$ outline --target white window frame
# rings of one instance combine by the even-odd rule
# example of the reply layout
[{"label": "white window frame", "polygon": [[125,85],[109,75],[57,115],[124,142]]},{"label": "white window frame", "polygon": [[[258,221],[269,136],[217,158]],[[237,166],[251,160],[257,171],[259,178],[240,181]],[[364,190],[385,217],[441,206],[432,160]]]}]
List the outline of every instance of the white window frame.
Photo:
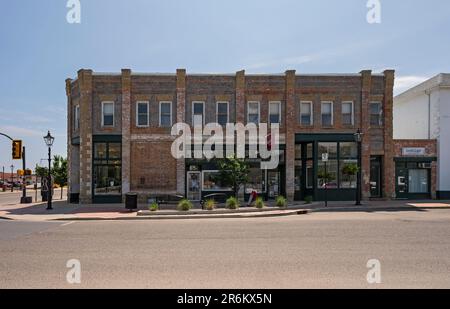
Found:
[{"label": "white window frame", "polygon": [[218,119],[219,116],[218,109],[219,104],[227,104],[227,121],[225,122],[229,123],[230,116],[229,109],[229,102],[227,101],[217,101],[216,104],[216,123],[219,124]]},{"label": "white window frame", "polygon": [[74,130],[76,131],[80,129],[80,106],[81,105],[77,104],[74,109]]},{"label": "white window frame", "polygon": [[201,103],[203,107],[202,116],[202,124],[204,127],[205,123],[205,102],[203,101],[193,101],[192,104],[191,119],[191,123],[193,127],[194,125],[194,105],[197,104]]},{"label": "white window frame", "polygon": [[[342,105],[347,104],[351,104],[351,123],[350,125],[353,126],[354,126],[354,102],[352,101],[342,101],[341,106],[341,113],[343,116],[342,109]],[[350,124],[343,124],[345,125],[349,125]]]},{"label": "white window frame", "polygon": [[250,123],[249,118],[250,113],[249,112],[249,105],[252,104],[256,104],[254,103],[258,104],[258,123],[255,125],[259,125],[261,122],[261,111],[260,102],[258,101],[248,101],[247,104],[247,124],[249,124]]},{"label": "white window frame", "polygon": [[[102,105],[101,122],[102,127],[114,127],[115,125],[115,102],[113,101],[102,101]],[[112,113],[113,119],[113,124],[111,125],[105,125],[104,122],[104,105],[107,104],[112,104],[113,106],[113,115]]]},{"label": "white window frame", "polygon": [[[300,124],[306,126],[313,126],[314,117],[313,116],[314,111],[313,110],[313,102],[311,101],[301,101],[300,104]],[[306,124],[302,123],[302,105],[305,104],[309,104],[310,106],[310,124]]]},{"label": "white window frame", "polygon": [[272,104],[276,104],[278,105],[278,109],[279,121],[278,123],[281,127],[282,120],[281,105],[281,101],[269,101],[268,112],[268,123],[271,124],[272,124],[270,120],[271,113],[270,109],[270,105]]},{"label": "white window frame", "polygon": [[232,188],[224,189],[216,189],[212,190],[210,189],[205,189],[204,184],[205,176],[204,178],[205,173],[220,173],[220,171],[218,170],[203,170],[201,173],[201,190],[205,192],[228,192],[232,191]]},{"label": "white window frame", "polygon": [[[149,101],[137,101],[136,104],[136,126],[139,127],[149,127],[150,123],[150,106]],[[138,110],[139,104],[146,104],[147,106],[147,124],[145,125],[140,125],[139,122],[139,108]]]},{"label": "white window frame", "polygon": [[161,112],[161,108],[162,104],[170,104],[170,123],[169,127],[171,127],[173,124],[173,116],[172,105],[172,101],[160,101],[159,104],[159,127],[162,127],[161,118],[162,114]]},{"label": "white window frame", "polygon": [[[331,104],[331,125],[329,126],[334,126],[334,102],[332,101],[321,101],[321,122],[322,122],[323,108],[323,104]],[[324,126],[323,123],[320,124],[323,126]]]}]

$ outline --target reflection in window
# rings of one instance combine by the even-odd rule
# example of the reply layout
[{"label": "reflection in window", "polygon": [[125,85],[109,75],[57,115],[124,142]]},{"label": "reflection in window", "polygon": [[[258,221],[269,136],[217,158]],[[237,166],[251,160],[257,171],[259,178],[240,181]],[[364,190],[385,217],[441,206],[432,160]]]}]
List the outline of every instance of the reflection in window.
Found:
[{"label": "reflection in window", "polygon": [[95,143],[94,146],[94,158],[97,159],[106,159],[107,153],[107,144],[105,143]]},{"label": "reflection in window", "polygon": [[327,153],[329,158],[336,158],[337,156],[337,143],[319,143],[318,146],[318,157],[321,161],[322,155],[322,154]]},{"label": "reflection in window", "polygon": [[340,157],[343,158],[357,158],[357,145],[356,143],[348,142],[341,142],[340,145]]},{"label": "reflection in window", "polygon": [[204,171],[203,174],[203,190],[206,191],[229,191],[233,190],[231,188],[224,185],[223,184],[220,178],[220,172],[218,171]]},{"label": "reflection in window", "polygon": [[94,162],[93,173],[94,195],[121,195],[121,143],[117,142],[94,142]]},{"label": "reflection in window", "polygon": [[259,194],[263,193],[263,174],[260,168],[250,168],[249,170],[249,174],[248,176],[249,180],[245,186],[245,193],[249,194],[253,191],[255,190]]},{"label": "reflection in window", "polygon": [[356,188],[357,184],[356,182],[358,169],[357,160],[341,160],[340,163],[340,188],[348,189],[352,189]]},{"label": "reflection in window", "polygon": [[318,188],[321,189],[325,189],[325,184],[327,184],[327,188],[330,189],[334,189],[338,188],[337,179],[337,169],[338,167],[337,160],[330,160],[326,163],[327,167],[325,172],[325,162],[319,161],[318,164],[318,174],[317,172],[318,180]]}]

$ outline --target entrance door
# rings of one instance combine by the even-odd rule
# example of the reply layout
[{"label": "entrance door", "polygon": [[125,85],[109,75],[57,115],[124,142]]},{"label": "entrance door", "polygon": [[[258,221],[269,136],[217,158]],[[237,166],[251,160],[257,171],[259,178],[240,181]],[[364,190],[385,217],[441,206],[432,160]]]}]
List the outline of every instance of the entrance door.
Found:
[{"label": "entrance door", "polygon": [[396,171],[396,197],[399,199],[407,199],[409,198],[408,181],[408,169],[405,167],[400,167],[398,164]]},{"label": "entrance door", "polygon": [[187,199],[191,201],[200,201],[201,199],[201,192],[200,188],[201,180],[201,173],[199,172],[188,172],[187,175]]},{"label": "entrance door", "polygon": [[377,156],[375,157],[371,157],[370,166],[370,193],[371,197],[378,198],[382,197],[381,190],[381,157]]},{"label": "entrance door", "polygon": [[268,181],[267,179],[268,185],[268,189],[267,187],[268,194],[268,198],[272,199],[278,197],[280,193],[280,173],[277,171],[268,171]]}]

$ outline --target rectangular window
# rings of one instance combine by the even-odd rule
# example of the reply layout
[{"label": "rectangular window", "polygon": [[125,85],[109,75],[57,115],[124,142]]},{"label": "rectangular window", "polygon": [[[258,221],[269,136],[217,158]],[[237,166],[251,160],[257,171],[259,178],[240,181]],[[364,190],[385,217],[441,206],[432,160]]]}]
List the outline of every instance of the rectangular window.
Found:
[{"label": "rectangular window", "polygon": [[218,171],[203,171],[203,191],[229,191],[233,190],[231,188],[224,185],[223,184],[220,178],[220,172]]},{"label": "rectangular window", "polygon": [[192,105],[192,125],[195,126],[203,126],[204,124],[204,102],[199,102],[194,101]]},{"label": "rectangular window", "polygon": [[373,126],[381,126],[382,124],[382,107],[381,102],[371,102],[370,105],[370,125]]},{"label": "rectangular window", "polygon": [[149,125],[149,102],[146,102],[140,101],[136,103],[136,123],[138,127],[148,127]]},{"label": "rectangular window", "polygon": [[409,169],[409,193],[428,193],[429,191],[428,178],[428,170],[424,169]]},{"label": "rectangular window", "polygon": [[281,122],[281,102],[269,102],[269,123],[272,124],[280,124]]},{"label": "rectangular window", "polygon": [[229,121],[229,106],[228,102],[217,102],[216,111],[216,113],[217,117],[216,122],[222,126],[226,126],[226,125]]},{"label": "rectangular window", "polygon": [[260,123],[260,106],[259,102],[248,102],[247,107],[247,123],[253,123],[257,125]]},{"label": "rectangular window", "polygon": [[121,142],[94,142],[93,180],[94,196],[115,195],[122,195],[121,166]]},{"label": "rectangular window", "polygon": [[79,105],[76,105],[74,109],[74,128],[75,130],[79,130],[80,124],[80,109]]},{"label": "rectangular window", "polygon": [[322,126],[332,126],[333,124],[333,102],[322,102],[321,105],[321,110]]},{"label": "rectangular window", "polygon": [[339,177],[340,181],[340,186],[338,187],[345,189],[355,189],[357,185],[357,183],[358,161],[356,160],[340,160],[339,163],[340,169],[340,173]]},{"label": "rectangular window", "polygon": [[338,161],[336,160],[329,160],[326,164],[326,169],[325,166],[325,162],[319,161],[318,164],[318,171],[317,175],[318,179],[318,189],[325,189],[325,185],[326,185],[328,189],[336,189],[338,188],[337,179],[338,165]]},{"label": "rectangular window", "polygon": [[354,117],[353,102],[342,102],[342,124],[345,125],[354,125]]},{"label": "rectangular window", "polygon": [[159,111],[160,116],[159,125],[161,127],[171,127],[172,125],[172,102],[160,102]]},{"label": "rectangular window", "polygon": [[249,194],[253,191],[255,191],[260,194],[264,192],[263,181],[263,173],[261,169],[259,168],[250,168],[249,171],[248,177],[248,181],[245,185],[245,194]]},{"label": "rectangular window", "polygon": [[300,121],[301,125],[309,126],[313,124],[313,115],[312,102],[301,102],[300,105]]},{"label": "rectangular window", "polygon": [[114,126],[114,102],[102,102],[102,126]]}]

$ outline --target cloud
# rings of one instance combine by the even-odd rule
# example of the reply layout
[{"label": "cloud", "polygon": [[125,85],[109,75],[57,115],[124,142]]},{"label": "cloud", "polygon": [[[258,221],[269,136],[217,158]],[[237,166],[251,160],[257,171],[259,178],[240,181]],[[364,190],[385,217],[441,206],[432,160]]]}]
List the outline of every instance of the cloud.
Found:
[{"label": "cloud", "polygon": [[430,77],[411,75],[407,76],[400,76],[395,78],[394,93],[394,95],[398,95],[411,88],[429,79]]}]

